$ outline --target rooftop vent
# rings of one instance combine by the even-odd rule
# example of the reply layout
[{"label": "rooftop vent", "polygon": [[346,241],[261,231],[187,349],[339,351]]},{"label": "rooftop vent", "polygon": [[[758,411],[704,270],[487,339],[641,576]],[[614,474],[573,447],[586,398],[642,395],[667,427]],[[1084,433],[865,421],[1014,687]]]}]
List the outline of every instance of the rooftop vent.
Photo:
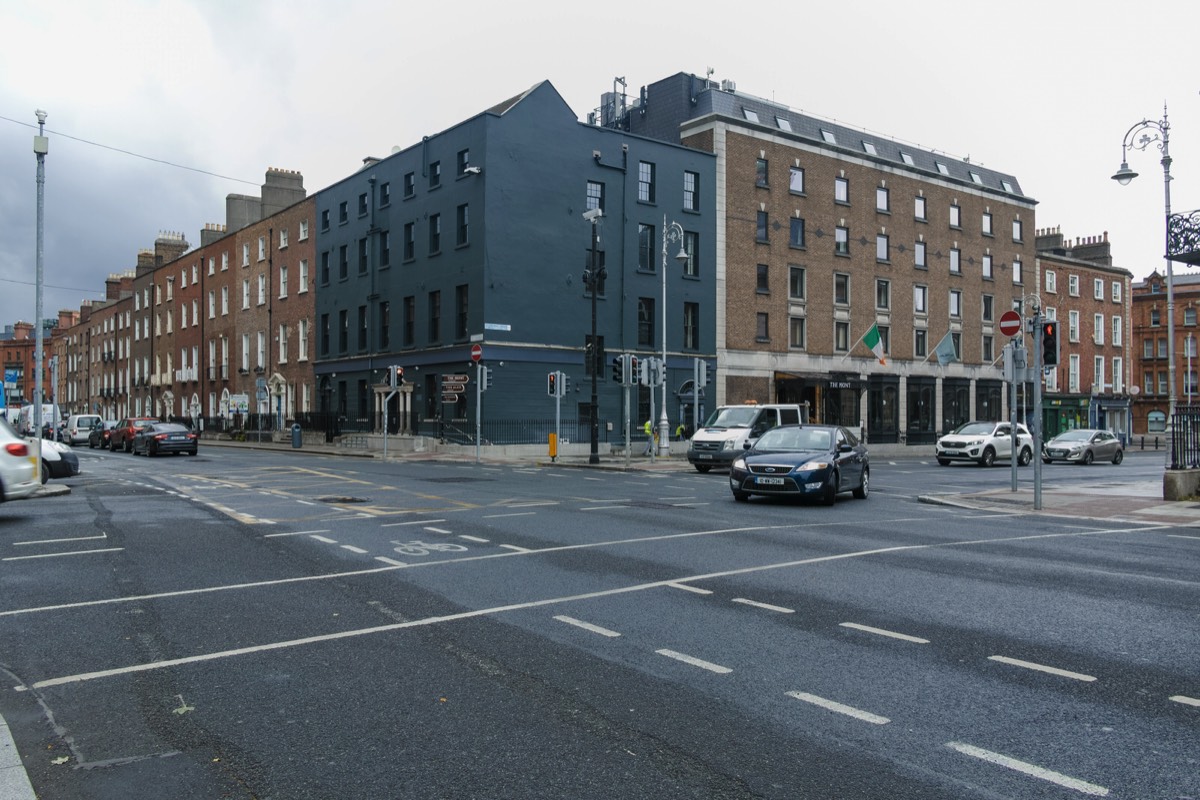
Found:
[{"label": "rooftop vent", "polygon": [[721,90],[727,92],[731,93],[736,92],[736,82],[728,79],[721,80],[720,86]]}]

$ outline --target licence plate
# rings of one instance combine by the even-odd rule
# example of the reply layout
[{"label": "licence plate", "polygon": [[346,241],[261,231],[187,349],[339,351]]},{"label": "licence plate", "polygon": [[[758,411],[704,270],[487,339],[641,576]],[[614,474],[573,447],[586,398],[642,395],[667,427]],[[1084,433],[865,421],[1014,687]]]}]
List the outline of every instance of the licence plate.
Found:
[{"label": "licence plate", "polygon": [[711,454],[703,453],[697,455],[698,459],[703,460],[710,460],[714,457]]},{"label": "licence plate", "polygon": [[959,451],[955,450],[944,450],[942,454],[945,456],[955,456],[959,455]]},{"label": "licence plate", "polygon": [[757,484],[768,485],[782,485],[785,483],[785,479],[781,477],[757,477]]},{"label": "licence plate", "polygon": [[173,435],[168,438],[173,441],[181,441],[185,439],[185,435]]}]

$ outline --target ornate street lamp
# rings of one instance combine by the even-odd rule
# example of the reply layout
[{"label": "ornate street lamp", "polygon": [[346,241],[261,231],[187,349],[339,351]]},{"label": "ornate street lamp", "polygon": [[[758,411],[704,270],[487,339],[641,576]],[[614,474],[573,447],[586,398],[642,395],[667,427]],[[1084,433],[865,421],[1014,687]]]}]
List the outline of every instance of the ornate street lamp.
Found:
[{"label": "ornate street lamp", "polygon": [[690,258],[683,245],[684,232],[680,224],[673,221],[668,223],[664,213],[662,244],[662,307],[661,311],[662,343],[662,368],[661,409],[658,423],[659,439],[659,456],[670,456],[669,424],[667,410],[667,326],[666,315],[667,303],[667,264],[668,242],[679,242],[679,250],[675,257],[682,265]]},{"label": "ornate street lamp", "polygon": [[1169,151],[1169,124],[1165,102],[1162,120],[1156,121],[1145,119],[1132,126],[1124,136],[1122,147],[1122,160],[1120,169],[1111,177],[1122,185],[1126,185],[1139,174],[1130,169],[1127,160],[1127,152],[1131,149],[1144,151],[1155,144],[1162,154],[1161,163],[1164,174],[1165,229],[1164,234],[1164,257],[1166,261],[1167,315],[1168,337],[1168,412],[1166,424],[1166,469],[1174,469],[1173,424],[1176,406],[1175,320],[1173,274],[1170,240],[1171,220],[1170,166],[1172,161]]}]

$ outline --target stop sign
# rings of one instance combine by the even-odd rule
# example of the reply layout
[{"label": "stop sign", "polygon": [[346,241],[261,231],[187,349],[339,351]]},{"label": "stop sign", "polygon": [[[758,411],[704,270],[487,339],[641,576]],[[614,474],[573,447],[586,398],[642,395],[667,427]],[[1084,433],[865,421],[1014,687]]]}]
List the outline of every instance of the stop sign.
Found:
[{"label": "stop sign", "polygon": [[1014,310],[1010,310],[1001,315],[999,322],[999,329],[1002,334],[1012,337],[1018,335],[1021,330],[1021,323],[1022,319],[1019,313]]},{"label": "stop sign", "polygon": [[471,346],[470,357],[473,362],[477,362],[481,359],[483,350],[481,344],[476,343]]}]

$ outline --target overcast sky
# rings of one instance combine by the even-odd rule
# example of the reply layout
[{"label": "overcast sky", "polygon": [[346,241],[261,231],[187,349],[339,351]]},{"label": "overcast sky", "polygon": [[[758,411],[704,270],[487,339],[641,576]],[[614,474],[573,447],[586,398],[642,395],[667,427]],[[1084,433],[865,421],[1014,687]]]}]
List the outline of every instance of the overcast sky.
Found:
[{"label": "overcast sky", "polygon": [[407,147],[543,80],[550,80],[581,120],[621,75],[631,91],[679,71],[735,80],[740,90],[822,117],[936,150],[1014,175],[1035,200],[1038,228],[1059,226],[1069,239],[1109,234],[1115,263],[1141,278],[1164,264],[1163,176],[1158,149],[1130,153],[1129,165],[1142,176],[1125,188],[1113,181],[1126,131],[1143,118],[1161,120],[1165,100],[1170,112],[1173,211],[1200,209],[1200,80],[1187,58],[1200,18],[1200,3],[1022,0],[1004,3],[766,0],[749,4],[695,0],[690,3],[460,0],[456,3],[280,0],[0,0],[0,326],[35,318],[36,208],[35,109],[48,111],[45,201],[44,317],[102,295],[106,276],[134,268],[137,251],[151,247],[160,231],[181,231],[194,247],[205,223],[223,223],[225,195],[257,192],[269,166],[301,171],[310,195],[359,168],[363,157]]}]

